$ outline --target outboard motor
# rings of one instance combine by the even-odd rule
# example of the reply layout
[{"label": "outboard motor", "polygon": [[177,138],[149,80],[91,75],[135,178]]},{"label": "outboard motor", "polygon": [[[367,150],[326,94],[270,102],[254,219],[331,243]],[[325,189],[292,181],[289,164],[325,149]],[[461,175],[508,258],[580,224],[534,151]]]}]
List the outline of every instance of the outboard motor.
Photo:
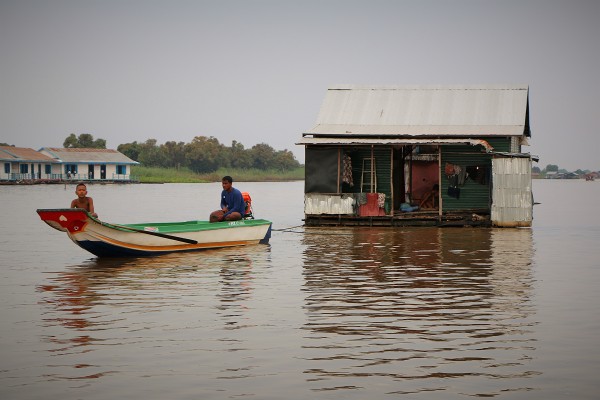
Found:
[{"label": "outboard motor", "polygon": [[244,219],[254,219],[252,207],[252,200],[250,194],[247,192],[242,192],[242,195],[246,206]]}]

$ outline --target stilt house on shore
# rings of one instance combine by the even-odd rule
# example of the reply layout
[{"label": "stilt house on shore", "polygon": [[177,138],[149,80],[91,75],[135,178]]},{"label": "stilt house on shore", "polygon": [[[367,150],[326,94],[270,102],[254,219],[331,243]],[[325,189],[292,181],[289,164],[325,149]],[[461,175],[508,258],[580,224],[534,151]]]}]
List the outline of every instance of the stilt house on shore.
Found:
[{"label": "stilt house on shore", "polygon": [[0,182],[23,181],[29,181],[46,179],[60,170],[60,163],[51,157],[34,150],[35,149],[10,146],[0,146],[0,161],[3,165],[2,173],[0,175]]},{"label": "stilt house on shore", "polygon": [[74,180],[94,182],[119,182],[123,183],[136,181],[136,178],[131,175],[131,166],[140,164],[116,150],[110,149],[86,148],[59,148],[43,147],[38,151],[60,162],[62,170],[62,175]]},{"label": "stilt house on shore", "polygon": [[531,162],[537,158],[521,150],[531,135],[529,120],[529,89],[527,85],[427,86],[369,86],[339,85],[328,89],[315,126],[303,133],[298,145],[305,145],[305,222],[307,226],[341,225],[420,226],[478,226],[531,227],[533,203],[531,184]]},{"label": "stilt house on shore", "polygon": [[3,165],[2,173],[0,173],[0,184],[25,184],[48,183],[60,183],[68,181],[79,181],[105,183],[134,183],[139,182],[136,177],[131,175],[131,166],[140,164],[116,150],[108,149],[82,148],[54,148],[44,147],[37,151],[33,149],[10,146],[0,146],[0,161]]}]

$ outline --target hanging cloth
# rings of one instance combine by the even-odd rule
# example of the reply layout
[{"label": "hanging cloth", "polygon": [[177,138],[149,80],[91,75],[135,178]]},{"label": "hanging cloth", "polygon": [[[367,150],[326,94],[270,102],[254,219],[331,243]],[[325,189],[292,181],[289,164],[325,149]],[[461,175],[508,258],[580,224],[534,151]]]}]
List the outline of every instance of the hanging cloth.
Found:
[{"label": "hanging cloth", "polygon": [[352,167],[351,158],[348,154],[344,154],[343,160],[343,164],[342,179],[343,183],[347,183],[350,187],[354,186],[353,182],[353,178]]},{"label": "hanging cloth", "polygon": [[385,193],[378,193],[378,207],[380,208],[384,208],[385,206],[385,200],[386,196]]}]

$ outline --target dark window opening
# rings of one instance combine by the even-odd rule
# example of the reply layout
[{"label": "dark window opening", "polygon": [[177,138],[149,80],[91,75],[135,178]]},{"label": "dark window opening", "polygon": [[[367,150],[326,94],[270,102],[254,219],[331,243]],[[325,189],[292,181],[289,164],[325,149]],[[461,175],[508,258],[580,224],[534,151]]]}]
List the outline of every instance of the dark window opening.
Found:
[{"label": "dark window opening", "polygon": [[490,175],[489,167],[480,165],[478,166],[467,166],[466,169],[468,179],[480,184],[485,185],[489,183],[490,178],[489,173]]}]

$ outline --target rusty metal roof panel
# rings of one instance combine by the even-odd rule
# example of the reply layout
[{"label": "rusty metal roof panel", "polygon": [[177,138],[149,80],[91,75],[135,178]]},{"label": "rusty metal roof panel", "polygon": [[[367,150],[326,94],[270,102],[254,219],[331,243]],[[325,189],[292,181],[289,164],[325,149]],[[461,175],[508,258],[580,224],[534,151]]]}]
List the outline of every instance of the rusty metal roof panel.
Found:
[{"label": "rusty metal roof panel", "polygon": [[0,160],[4,161],[25,162],[37,162],[52,163],[56,163],[56,160],[31,148],[25,148],[9,146],[0,146]]},{"label": "rusty metal roof panel", "polygon": [[40,151],[64,163],[82,163],[99,164],[103,163],[110,164],[140,164],[116,150],[110,149],[78,148],[49,148],[47,147],[40,149]]}]

